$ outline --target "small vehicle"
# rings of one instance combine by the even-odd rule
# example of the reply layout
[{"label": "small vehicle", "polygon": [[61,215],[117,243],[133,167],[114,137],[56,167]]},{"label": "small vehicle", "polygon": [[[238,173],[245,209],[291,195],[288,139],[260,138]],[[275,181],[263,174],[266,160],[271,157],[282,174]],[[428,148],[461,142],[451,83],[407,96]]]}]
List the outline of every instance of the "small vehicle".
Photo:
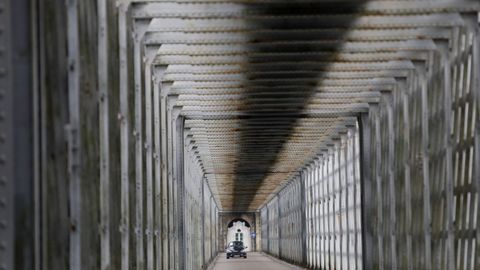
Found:
[{"label": "small vehicle", "polygon": [[229,259],[230,257],[234,257],[237,256],[247,258],[246,248],[247,248],[243,243],[242,241],[233,241],[229,243],[226,249],[226,258]]}]

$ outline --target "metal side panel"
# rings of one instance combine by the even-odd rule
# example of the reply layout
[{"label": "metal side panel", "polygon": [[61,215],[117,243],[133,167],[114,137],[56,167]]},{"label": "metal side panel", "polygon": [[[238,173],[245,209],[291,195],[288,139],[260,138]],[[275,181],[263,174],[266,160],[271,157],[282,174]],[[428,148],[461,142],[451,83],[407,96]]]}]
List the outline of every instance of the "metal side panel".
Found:
[{"label": "metal side panel", "polygon": [[6,12],[10,7],[10,1],[1,0],[0,5],[0,27],[4,29],[0,34],[0,45],[3,51],[0,55],[0,217],[0,221],[3,225],[0,228],[0,268],[9,269],[13,269],[13,258],[14,254],[13,245],[14,227],[7,224],[13,222],[14,216],[13,193],[14,189],[13,185],[14,169],[12,161],[13,149],[13,116],[12,112],[13,94],[11,72],[11,56],[9,40],[10,40],[10,12]]},{"label": "metal side panel", "polygon": [[0,69],[0,269],[32,269],[34,265],[34,223],[33,190],[33,107],[32,75],[31,18],[30,1],[21,0],[19,1],[0,1],[0,51]]}]

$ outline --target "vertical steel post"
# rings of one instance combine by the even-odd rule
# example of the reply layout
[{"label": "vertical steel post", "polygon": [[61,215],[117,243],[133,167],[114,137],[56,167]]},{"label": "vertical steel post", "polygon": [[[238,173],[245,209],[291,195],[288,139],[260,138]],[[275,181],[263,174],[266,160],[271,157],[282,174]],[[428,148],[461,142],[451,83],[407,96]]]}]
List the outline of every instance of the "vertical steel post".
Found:
[{"label": "vertical steel post", "polygon": [[305,193],[303,194],[305,198],[305,206],[306,226],[305,230],[306,238],[306,260],[305,265],[309,267],[312,267],[311,260],[312,251],[311,236],[311,200],[312,202],[311,195],[311,177],[309,167],[308,165],[304,170],[305,174]]},{"label": "vertical steel post", "polygon": [[279,194],[276,195],[277,199],[277,212],[278,216],[277,217],[278,235],[278,257],[281,258],[282,258],[282,228],[281,224],[282,218],[282,211],[280,203],[280,198]]},{"label": "vertical steel post", "polygon": [[[41,79],[44,71],[41,69],[43,58],[40,54],[44,42],[41,32],[42,26],[41,19],[42,8],[38,0],[34,0],[25,2],[30,3],[29,12],[31,16],[29,23],[29,27],[31,27],[31,33],[26,33],[31,35],[31,47],[32,57],[31,61],[32,71],[32,120],[33,152],[31,156],[33,160],[33,217],[34,221],[33,242],[33,270],[41,270],[43,266],[43,251],[42,244],[43,231],[42,223],[44,219],[42,217],[42,208],[44,201],[42,198],[43,186],[42,179],[46,179],[46,169],[45,165],[46,161],[44,148],[44,135],[45,129],[44,120],[45,116],[44,95],[42,90]],[[22,40],[23,44],[26,41]]]},{"label": "vertical steel post", "polygon": [[382,177],[381,170],[382,168],[380,164],[382,163],[381,126],[381,121],[380,108],[377,106],[374,108],[375,112],[373,115],[374,125],[374,133],[375,143],[374,141],[375,165],[376,198],[377,207],[376,205],[377,213],[377,224],[374,225],[377,227],[377,235],[378,267],[380,270],[384,270],[384,254],[383,243],[384,239],[383,232],[384,225],[383,218],[383,209],[382,186]]},{"label": "vertical steel post", "polygon": [[423,189],[423,216],[424,220],[423,229],[425,245],[425,258],[424,256],[426,270],[431,269],[431,224],[430,186],[430,169],[429,146],[429,126],[428,93],[426,73],[424,65],[417,65],[417,72],[420,80],[421,102],[421,134],[422,138],[421,143],[422,147]]},{"label": "vertical steel post", "polygon": [[[473,86],[472,90],[474,103],[476,108],[476,113],[475,117],[476,121],[474,124],[475,129],[474,140],[474,164],[480,164],[480,13],[478,13],[476,17],[474,37],[473,46],[473,70],[472,75],[474,76],[473,81]],[[476,165],[474,168],[472,183],[474,184],[476,189],[477,203],[476,209],[477,209],[476,231],[475,242],[476,247],[474,257],[475,255],[474,269],[480,269],[480,214],[477,212],[480,211],[480,166]]]},{"label": "vertical steel post", "polygon": [[[206,181],[205,176],[202,176],[201,187],[201,242],[203,246],[205,242],[205,185]],[[202,248],[201,265],[202,269],[204,269],[206,265],[205,254],[205,248]]]},{"label": "vertical steel post", "polygon": [[109,98],[108,69],[108,29],[107,4],[107,0],[97,0],[98,20],[98,70],[99,104],[99,127],[100,167],[100,228],[101,270],[109,270],[111,266],[110,235],[110,161],[109,134]]},{"label": "vertical steel post", "polygon": [[359,119],[360,152],[360,169],[361,173],[360,177],[361,201],[361,214],[363,262],[362,269],[373,269],[373,261],[374,257],[373,250],[373,245],[374,239],[373,228],[374,202],[372,199],[374,191],[372,179],[371,161],[372,157],[371,149],[371,124],[369,120],[370,117],[368,113],[362,113]]},{"label": "vertical steel post", "polygon": [[475,243],[476,247],[474,257],[475,255],[474,269],[480,269],[480,214],[477,212],[480,211],[480,166],[478,166],[480,163],[480,13],[478,13],[476,17],[477,17],[477,21],[475,22],[475,26],[473,49],[473,70],[472,75],[474,76],[473,81],[473,86],[472,90],[473,96],[473,101],[475,105],[476,109],[476,113],[475,117],[476,121],[474,124],[475,129],[474,140],[474,151],[475,155],[473,164],[477,164],[474,168],[474,172],[472,181],[476,188],[477,203],[476,210],[477,208],[476,233],[476,241]]},{"label": "vertical steel post", "polygon": [[[305,265],[307,264],[307,260],[306,237],[307,237],[306,232],[306,198],[304,197],[301,201],[301,213],[303,213],[301,216],[301,222],[302,234],[301,232],[302,240],[302,264]],[[300,182],[300,194],[305,194],[306,191],[305,186],[305,173],[303,170],[300,174],[299,178]]]},{"label": "vertical steel post", "polygon": [[130,243],[129,239],[130,235],[130,224],[129,179],[129,150],[130,130],[129,121],[130,123],[129,106],[129,82],[128,55],[127,48],[128,48],[127,25],[127,12],[129,8],[128,4],[122,3],[119,7],[118,23],[119,43],[119,80],[120,112],[119,116],[120,126],[120,135],[121,147],[120,151],[121,155],[120,160],[121,166],[121,197],[121,219],[120,223],[121,241],[121,270],[128,270],[130,267]]},{"label": "vertical steel post", "polygon": [[326,236],[327,240],[327,248],[326,246],[328,261],[326,265],[327,269],[333,267],[334,263],[332,259],[332,254],[334,249],[332,243],[332,231],[335,229],[332,227],[331,216],[331,204],[332,206],[331,199],[331,179],[332,175],[331,164],[332,156],[331,149],[328,149],[325,154],[326,158],[324,166],[325,169],[324,174],[326,185],[325,193],[326,197],[326,209],[325,216],[327,228],[326,231],[327,231]]},{"label": "vertical steel post", "polygon": [[315,187],[314,185],[315,199],[315,210],[314,219],[315,233],[314,237],[315,245],[315,258],[316,256],[315,268],[321,268],[321,261],[323,256],[322,251],[321,242],[322,244],[321,235],[321,208],[320,210],[321,202],[321,192],[320,187],[321,189],[320,176],[320,166],[319,155],[317,155],[314,160],[313,164],[314,168],[314,179]]},{"label": "vertical steel post", "polygon": [[320,182],[319,184],[321,188],[320,198],[321,200],[321,212],[322,232],[321,236],[322,246],[322,260],[321,267],[326,268],[327,266],[328,255],[327,246],[328,248],[327,239],[328,239],[327,235],[328,227],[326,218],[326,214],[328,210],[326,206],[327,202],[326,189],[326,183],[325,179],[326,179],[325,173],[326,165],[325,167],[327,152],[323,152],[320,162]]},{"label": "vertical steel post", "polygon": [[342,147],[342,142],[341,138],[336,138],[335,141],[336,148],[337,158],[336,157],[338,171],[337,173],[338,177],[336,183],[338,187],[338,195],[334,196],[339,199],[338,200],[337,210],[335,215],[338,215],[338,237],[339,241],[338,248],[338,255],[337,267],[341,270],[343,269],[343,232],[342,209],[342,199],[343,195],[342,186],[342,173],[341,166],[344,165],[341,159]]},{"label": "vertical steel post", "polygon": [[[411,161],[409,156],[411,151],[410,146],[410,115],[409,106],[411,91],[407,89],[407,85],[405,80],[399,80],[398,82],[401,93],[401,102],[403,118],[403,130],[399,132],[401,132],[404,139],[404,143],[402,147],[404,148],[404,154],[402,162],[404,167],[404,182],[405,188],[404,192],[405,204],[405,208],[406,217],[405,215],[406,246],[407,270],[413,270],[413,266],[412,241],[412,210],[411,187]],[[409,88],[413,87],[413,83],[410,83]]]},{"label": "vertical steel post", "polygon": [[167,147],[168,147],[167,134],[167,99],[168,87],[164,83],[160,82],[161,88],[160,106],[161,148],[161,153],[160,157],[161,161],[162,203],[162,234],[163,250],[162,254],[163,264],[163,269],[170,269],[170,246],[171,240],[170,229],[171,211],[169,201],[170,203],[170,195],[169,191],[171,184],[169,181],[168,172]]},{"label": "vertical steel post", "polygon": [[144,204],[143,195],[144,188],[143,179],[143,138],[142,125],[143,121],[142,106],[142,80],[141,41],[140,34],[136,31],[134,34],[134,70],[135,92],[135,127],[134,131],[136,164],[135,171],[136,177],[136,201],[135,205],[136,213],[136,226],[135,230],[136,240],[136,268],[139,270],[144,270],[144,243],[143,230],[144,226],[143,221],[143,202]]},{"label": "vertical steel post", "polygon": [[[352,165],[350,170],[353,186],[353,200],[355,207],[353,224],[354,238],[354,269],[360,269],[359,263],[363,263],[362,259],[364,255],[363,251],[359,253],[359,242],[363,243],[362,238],[361,240],[362,233],[361,229],[363,228],[362,217],[363,214],[362,209],[362,178],[361,159],[362,145],[361,130],[359,122],[363,121],[360,115],[352,132],[352,140],[350,152],[351,154]],[[368,185],[369,190],[367,195],[371,196],[372,192],[371,175],[371,171],[369,167],[369,177],[367,181],[370,181]],[[369,200],[370,206],[369,213],[372,214],[372,208],[371,204],[373,200]],[[364,238],[369,238],[369,244],[373,244],[371,235]],[[368,148],[367,152],[371,150],[369,143],[365,146]],[[366,116],[366,121],[368,121],[368,115],[364,113],[363,115]],[[366,140],[370,141],[370,137],[367,137]],[[370,158],[370,152],[368,152],[368,158]],[[368,126],[368,133],[370,130],[370,126]],[[360,216],[356,213],[360,212]],[[360,260],[358,256],[362,256]],[[370,136],[370,133],[367,135]]]},{"label": "vertical steel post", "polygon": [[328,146],[332,148],[331,164],[331,188],[329,196],[331,196],[332,208],[331,218],[332,226],[331,235],[332,233],[333,249],[333,262],[332,267],[337,269],[338,257],[337,259],[338,254],[337,235],[337,226],[336,213],[337,209],[336,198],[337,197],[336,192],[337,175],[337,171],[336,167],[338,163],[336,159],[337,151],[335,142]]},{"label": "vertical steel post", "polygon": [[154,129],[154,159],[155,163],[154,170],[154,194],[155,192],[154,201],[154,219],[155,241],[155,258],[156,256],[155,266],[157,270],[162,269],[163,251],[163,244],[162,223],[163,219],[162,192],[162,185],[161,176],[162,172],[161,163],[161,136],[160,109],[161,111],[160,105],[161,87],[160,89],[161,79],[163,75],[164,69],[156,68],[154,72],[153,91],[153,107]]},{"label": "vertical steel post", "polygon": [[[349,199],[351,192],[349,188],[349,184],[350,180],[355,186],[355,178],[349,174],[349,166],[353,166],[355,160],[354,155],[350,155],[353,149],[353,145],[350,145],[350,140],[353,135],[353,128],[349,127],[348,131],[343,137],[344,144],[343,148],[344,158],[344,173],[345,203],[345,222],[346,246],[345,250],[346,254],[346,269],[350,270],[350,260],[351,256],[350,245],[350,228],[351,228],[349,216],[350,214]],[[352,197],[355,198],[355,196]]]},{"label": "vertical steel post", "polygon": [[174,260],[178,257],[176,251],[178,237],[177,229],[175,225],[177,221],[176,219],[177,215],[176,202],[176,183],[174,180],[174,164],[173,149],[174,145],[173,140],[175,140],[173,131],[175,127],[174,123],[172,120],[172,108],[171,101],[172,97],[167,95],[166,100],[166,121],[167,159],[167,170],[168,191],[169,225],[169,234],[168,232],[169,240],[169,245],[167,250],[169,250],[170,269],[178,270],[178,261]]},{"label": "vertical steel post", "polygon": [[396,206],[395,178],[395,135],[394,124],[395,122],[393,108],[393,98],[391,93],[384,93],[385,97],[387,114],[388,148],[387,157],[386,162],[387,160],[388,191],[389,197],[389,231],[388,230],[389,235],[391,254],[391,264],[390,266],[392,270],[397,270],[397,253],[396,249],[397,245],[396,234],[397,225]]},{"label": "vertical steel post", "polygon": [[145,154],[145,188],[146,224],[145,228],[146,242],[146,246],[147,270],[153,270],[154,266],[154,256],[153,225],[153,154],[152,147],[153,145],[152,130],[152,76],[151,63],[147,60],[145,64],[144,77],[144,89],[145,131],[145,139],[144,148]]},{"label": "vertical steel post", "polygon": [[447,269],[451,270],[455,269],[455,248],[454,243],[455,239],[454,230],[454,193],[453,162],[452,133],[452,100],[451,63],[452,65],[450,50],[447,43],[445,42],[439,44],[444,78],[443,83],[444,105],[443,103],[444,121],[444,136],[443,140],[445,151],[445,176],[446,208],[445,214],[447,221],[446,231],[447,235]]},{"label": "vertical steel post", "polygon": [[78,14],[78,0],[69,0],[66,5],[67,7],[67,21],[68,59],[68,86],[69,92],[68,96],[69,106],[68,144],[69,177],[70,183],[69,187],[70,207],[70,222],[71,226],[70,233],[70,270],[82,270],[82,253],[81,238],[82,234],[81,221],[81,154],[80,109],[80,68]]},{"label": "vertical steel post", "polygon": [[[174,178],[177,183],[176,208],[177,206],[177,232],[176,230],[177,235],[178,243],[176,248],[178,249],[178,270],[185,270],[185,249],[187,245],[186,241],[184,223],[186,219],[185,214],[185,200],[184,196],[185,192],[184,173],[184,119],[182,116],[174,115],[173,120],[175,124],[175,136],[176,138],[174,146],[175,150],[175,171],[176,175]],[[178,111],[174,110],[174,114],[177,114]]]}]

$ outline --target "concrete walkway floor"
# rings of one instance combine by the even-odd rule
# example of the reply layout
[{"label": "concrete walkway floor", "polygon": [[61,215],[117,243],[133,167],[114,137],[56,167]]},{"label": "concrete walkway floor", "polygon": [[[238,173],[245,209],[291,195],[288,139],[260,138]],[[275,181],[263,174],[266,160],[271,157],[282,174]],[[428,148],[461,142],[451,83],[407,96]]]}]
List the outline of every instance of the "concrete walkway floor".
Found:
[{"label": "concrete walkway floor", "polygon": [[303,269],[272,258],[261,253],[255,252],[249,252],[247,258],[247,259],[237,257],[228,259],[226,259],[225,253],[221,253],[217,259],[214,266],[209,269],[216,270],[294,270],[292,269],[298,270]]}]

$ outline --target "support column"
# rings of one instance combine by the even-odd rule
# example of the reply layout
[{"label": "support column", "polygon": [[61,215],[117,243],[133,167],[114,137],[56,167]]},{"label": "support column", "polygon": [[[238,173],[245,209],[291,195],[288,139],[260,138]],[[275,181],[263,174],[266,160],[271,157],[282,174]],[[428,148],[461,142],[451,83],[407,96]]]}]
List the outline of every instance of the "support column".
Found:
[{"label": "support column", "polygon": [[277,219],[278,237],[278,257],[281,258],[282,258],[282,225],[281,227],[282,213],[280,203],[280,198],[279,194],[276,195],[277,199],[277,215],[278,213]]},{"label": "support column", "polygon": [[[205,180],[206,182],[205,176],[202,177],[201,190],[201,242],[205,244]],[[206,265],[205,254],[205,248],[202,248],[201,254],[202,253],[201,263],[202,269],[204,269]],[[211,225],[211,220],[209,216],[209,222]],[[210,243],[211,245],[211,240]]]},{"label": "support column", "polygon": [[430,184],[430,168],[429,145],[429,125],[428,112],[429,114],[428,105],[428,93],[426,73],[424,65],[418,64],[416,67],[420,82],[421,100],[421,137],[422,153],[423,183],[423,217],[424,221],[423,228],[423,234],[425,245],[425,250],[424,263],[426,270],[430,270],[432,268],[431,251],[431,225]]},{"label": "support column", "polygon": [[[395,134],[394,125],[393,100],[392,94],[389,92],[383,94],[386,102],[387,124],[387,137],[388,141],[387,164],[388,189],[389,199],[389,232],[388,230],[389,236],[391,253],[390,255],[391,257],[390,266],[392,270],[396,270],[397,268],[396,231],[397,227],[396,204],[395,179]],[[399,89],[394,89],[397,91]]]},{"label": "support column", "polygon": [[155,68],[152,64],[157,51],[157,49],[145,46],[143,47],[144,55],[144,93],[145,130],[145,140],[144,144],[145,156],[145,192],[146,222],[145,226],[146,246],[146,255],[147,263],[146,265],[148,270],[153,270],[155,261],[154,246],[154,207],[155,209],[154,200],[154,164],[153,164],[155,156],[154,150],[153,131],[153,105],[155,101],[152,98],[153,92],[152,83],[155,79],[153,72]]},{"label": "support column", "polygon": [[79,43],[78,14],[78,0],[67,1],[67,17],[68,60],[69,64],[68,77],[69,122],[68,129],[68,150],[69,172],[70,224],[71,224],[70,235],[70,270],[82,270],[82,252],[81,237],[82,233],[81,220],[81,157],[82,153],[81,146],[80,117],[80,66]]},{"label": "support column", "polygon": [[[404,139],[404,143],[402,147],[404,148],[404,153],[402,162],[404,167],[404,184],[405,188],[404,192],[405,200],[405,208],[406,217],[405,215],[406,246],[406,257],[409,258],[406,263],[407,263],[407,270],[413,270],[413,266],[412,241],[412,210],[411,187],[411,168],[410,151],[411,153],[410,144],[410,126],[411,128],[410,117],[409,104],[410,100],[411,90],[407,88],[407,84],[405,80],[399,80],[398,83],[401,93],[401,100],[403,119],[403,126],[402,135]],[[415,86],[410,83],[409,87],[411,88]],[[409,75],[412,76],[413,74]]]},{"label": "support column", "polygon": [[[473,47],[473,71],[472,75],[474,75],[472,92],[474,96],[473,102],[475,103],[476,109],[476,115],[475,117],[476,121],[475,125],[474,144],[474,151],[475,155],[473,164],[480,164],[480,13],[477,16],[477,21],[475,26],[475,35]],[[476,233],[476,252],[475,256],[474,269],[480,269],[480,214],[477,213],[477,218],[476,222],[477,226]],[[477,211],[480,211],[480,166],[476,165],[478,166],[474,166],[474,176],[472,183],[475,185],[477,197]]]},{"label": "support column", "polygon": [[381,163],[383,162],[382,158],[381,131],[381,114],[380,109],[377,105],[376,112],[373,117],[374,119],[374,132],[375,144],[374,148],[375,158],[375,176],[376,196],[377,210],[377,240],[378,262],[378,269],[383,270],[385,266],[384,251],[384,228],[383,205],[383,196],[382,189],[383,191],[382,182],[383,182],[382,175],[382,168]]},{"label": "support column", "polygon": [[444,79],[443,83],[444,105],[443,103],[444,121],[444,138],[443,140],[445,152],[445,182],[446,204],[446,210],[445,215],[447,224],[446,229],[447,243],[446,241],[447,251],[447,270],[455,270],[455,254],[454,207],[454,192],[453,163],[452,130],[452,102],[451,67],[450,50],[446,41],[438,44],[440,50],[442,62]]},{"label": "support column", "polygon": [[154,191],[155,195],[154,200],[154,222],[155,248],[155,258],[156,256],[155,266],[157,270],[162,269],[163,253],[163,241],[162,226],[164,209],[162,203],[162,180],[161,151],[161,112],[160,104],[161,88],[160,86],[161,82],[161,78],[163,77],[164,69],[156,68],[154,72],[153,93],[154,141],[154,154],[153,154],[155,163],[154,170]]},{"label": "support column", "polygon": [[121,237],[121,270],[128,270],[130,267],[130,243],[129,239],[130,235],[130,216],[129,185],[129,149],[130,133],[129,96],[129,84],[128,55],[127,50],[128,46],[127,27],[127,12],[129,8],[129,4],[123,3],[119,7],[118,23],[119,27],[119,80],[120,112],[119,116],[120,126],[120,140],[122,146],[120,150],[121,176],[121,197],[120,195],[121,213],[120,229]]},{"label": "support column", "polygon": [[172,108],[173,110],[172,101],[172,96],[166,96],[166,131],[167,149],[166,147],[167,155],[167,170],[168,192],[168,201],[167,206],[169,209],[169,227],[168,225],[169,230],[168,234],[169,240],[169,245],[166,247],[169,252],[169,270],[178,270],[178,261],[174,259],[179,257],[177,253],[176,253],[178,241],[177,235],[176,221],[177,214],[176,203],[176,183],[174,180],[174,163],[175,161],[173,155],[174,137],[174,133],[175,125],[173,120],[172,122]]},{"label": "support column", "polygon": [[98,80],[99,102],[99,137],[100,159],[100,184],[99,188],[100,202],[100,239],[101,261],[100,266],[102,270],[106,270],[111,268],[110,234],[110,180],[110,171],[109,122],[109,98],[108,69],[108,37],[107,0],[97,0],[99,32],[98,30]]},{"label": "support column", "polygon": [[179,270],[185,270],[185,254],[186,256],[185,248],[187,248],[184,223],[187,218],[185,217],[184,194],[185,194],[184,181],[184,118],[178,115],[181,109],[173,107],[173,111],[172,124],[174,124],[174,137],[175,139],[173,143],[174,163],[174,180],[176,183],[176,207],[177,211],[176,224],[176,230],[177,244],[176,248],[178,253],[176,259]]},{"label": "support column", "polygon": [[[307,248],[306,237],[307,239],[306,230],[306,203],[306,198],[304,197],[301,201],[301,212],[304,214],[301,216],[302,240],[302,260],[303,266],[307,264]],[[305,194],[306,189],[305,188],[305,173],[303,170],[300,174],[300,194]]]},{"label": "support column", "polygon": [[138,32],[134,34],[134,66],[135,96],[135,128],[133,133],[135,140],[135,157],[136,162],[135,173],[136,188],[135,193],[136,194],[135,201],[136,220],[135,224],[136,246],[136,270],[143,270],[145,266],[144,254],[143,219],[143,204],[144,200],[143,195],[143,191],[144,187],[143,182],[143,137],[142,126],[143,120],[142,105],[142,70],[140,38]]},{"label": "support column", "polygon": [[160,137],[161,141],[161,153],[160,157],[161,161],[161,176],[162,198],[162,240],[163,246],[162,251],[162,261],[163,269],[170,269],[170,254],[171,238],[170,229],[171,211],[169,201],[170,203],[170,186],[171,186],[168,175],[168,159],[167,150],[168,146],[167,135],[167,115],[168,111],[167,106],[167,101],[169,89],[169,85],[161,82],[161,86],[160,93],[161,91],[160,107],[160,121],[161,133]]},{"label": "support column", "polygon": [[373,173],[371,169],[372,165],[371,141],[372,133],[369,113],[362,113],[359,120],[359,125],[361,148],[360,154],[361,184],[361,194],[362,216],[361,214],[362,233],[363,269],[373,269],[374,253],[373,255],[374,232],[373,224],[374,206],[375,202],[372,200],[374,192],[372,177]]}]

